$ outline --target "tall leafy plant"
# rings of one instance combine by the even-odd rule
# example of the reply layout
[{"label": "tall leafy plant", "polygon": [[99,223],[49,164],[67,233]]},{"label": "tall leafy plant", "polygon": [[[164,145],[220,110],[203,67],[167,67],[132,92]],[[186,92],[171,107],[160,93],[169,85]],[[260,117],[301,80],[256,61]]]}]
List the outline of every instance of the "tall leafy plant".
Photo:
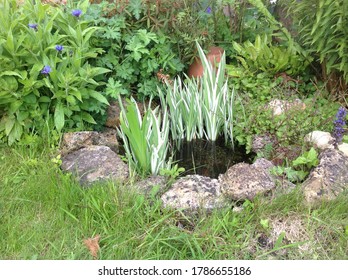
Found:
[{"label": "tall leafy plant", "polygon": [[4,0],[0,13],[0,23],[3,27],[0,31],[0,98],[0,131],[10,145],[27,133],[40,132],[45,124],[45,119],[53,117],[56,130],[61,131],[64,127],[81,128],[87,123],[96,124],[93,115],[103,113],[108,101],[97,89],[100,84],[96,81],[96,77],[110,71],[104,68],[91,66],[88,62],[89,58],[98,56],[103,50],[90,47],[89,40],[98,27],[89,27],[89,23],[83,20],[83,15],[89,1],[80,1],[80,9],[53,7],[36,0],[34,5],[31,1],[27,1],[22,5],[18,5],[16,0]]},{"label": "tall leafy plant", "polygon": [[324,74],[328,75],[336,73],[340,74],[346,84],[348,83],[348,20],[347,16],[348,12],[348,2],[345,0],[309,0],[307,1],[293,1],[290,9],[295,16],[293,20],[300,26],[299,33],[303,43],[318,59],[322,65]]},{"label": "tall leafy plant", "polygon": [[155,110],[150,109],[151,102],[143,117],[142,117],[136,101],[132,98],[128,103],[127,109],[123,107],[120,95],[119,97],[119,103],[121,107],[120,126],[117,130],[123,141],[126,152],[126,156],[129,164],[130,169],[142,175],[154,174],[158,174],[161,169],[170,169],[171,161],[167,159],[167,155],[169,146],[169,122],[168,113],[166,109],[161,113],[158,106]]},{"label": "tall leafy plant", "polygon": [[227,85],[227,81],[225,78],[225,54],[223,54],[220,62],[212,65],[208,60],[198,42],[197,47],[204,69],[202,77],[198,79],[188,78],[183,82],[180,78],[176,78],[172,84],[168,84],[166,94],[159,90],[163,107],[168,107],[170,112],[171,120],[171,133],[174,140],[186,139],[188,141],[198,138],[206,138],[211,141],[216,141],[219,135],[225,133],[225,140],[230,141],[233,145],[233,123],[234,91],[230,92]]}]

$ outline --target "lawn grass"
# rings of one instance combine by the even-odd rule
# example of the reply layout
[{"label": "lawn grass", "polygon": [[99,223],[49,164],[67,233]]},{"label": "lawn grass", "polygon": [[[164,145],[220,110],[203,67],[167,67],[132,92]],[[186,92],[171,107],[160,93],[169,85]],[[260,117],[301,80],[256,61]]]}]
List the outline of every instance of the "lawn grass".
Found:
[{"label": "lawn grass", "polygon": [[312,209],[304,203],[301,192],[297,190],[272,200],[261,198],[245,203],[243,212],[236,212],[226,209],[196,216],[188,216],[178,211],[163,209],[158,198],[148,199],[135,193],[130,185],[116,185],[112,182],[90,188],[82,188],[68,174],[63,174],[52,160],[55,152],[51,149],[35,146],[29,147],[19,146],[14,148],[0,147],[0,233],[2,237],[0,243],[0,259],[93,259],[82,240],[100,234],[100,259],[232,259],[348,259],[348,195],[342,195],[334,201],[324,203]]}]

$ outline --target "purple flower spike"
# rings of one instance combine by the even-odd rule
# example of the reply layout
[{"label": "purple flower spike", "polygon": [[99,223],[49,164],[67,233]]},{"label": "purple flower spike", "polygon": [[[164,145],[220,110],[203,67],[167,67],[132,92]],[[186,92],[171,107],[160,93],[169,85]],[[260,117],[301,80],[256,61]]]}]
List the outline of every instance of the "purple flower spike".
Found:
[{"label": "purple flower spike", "polygon": [[61,52],[63,50],[63,46],[61,45],[56,45],[55,48],[58,52]]},{"label": "purple flower spike", "polygon": [[210,6],[208,8],[207,6],[206,13],[211,14],[212,10]]},{"label": "purple flower spike", "polygon": [[50,66],[46,65],[46,67],[45,65],[41,72],[41,74],[47,75],[52,71]]},{"label": "purple flower spike", "polygon": [[30,24],[29,22],[28,27],[35,30],[36,32],[37,30],[38,24]]},{"label": "purple flower spike", "polygon": [[78,16],[79,18],[82,13],[82,11],[78,9],[72,10],[72,13],[71,14],[76,17],[78,18]]},{"label": "purple flower spike", "polygon": [[343,135],[345,131],[344,127],[346,124],[345,120],[347,112],[345,108],[341,107],[340,107],[336,115],[336,118],[334,122],[334,128],[333,135],[336,141],[336,144],[338,144],[342,141],[343,137]]}]

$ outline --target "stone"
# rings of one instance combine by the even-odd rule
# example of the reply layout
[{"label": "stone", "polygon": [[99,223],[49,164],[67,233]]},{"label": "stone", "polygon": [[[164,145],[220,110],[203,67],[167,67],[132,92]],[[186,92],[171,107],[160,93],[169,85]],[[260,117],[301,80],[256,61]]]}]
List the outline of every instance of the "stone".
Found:
[{"label": "stone", "polygon": [[338,150],[342,152],[342,153],[348,157],[348,143],[343,143],[338,145]]},{"label": "stone", "polygon": [[254,137],[253,135],[252,146],[251,150],[255,153],[264,153],[267,148],[268,145],[271,148],[275,146],[275,139],[269,135],[255,135]]},{"label": "stone", "polygon": [[305,136],[305,139],[304,137],[305,142],[311,143],[313,146],[321,150],[329,149],[333,149],[334,147],[335,140],[331,135],[329,132],[319,131],[313,131]]},{"label": "stone", "polygon": [[252,200],[258,194],[263,194],[268,192],[276,188],[276,183],[274,177],[270,174],[269,170],[259,166],[258,164],[254,165],[253,163],[252,165],[245,163],[238,163],[229,168],[226,173],[220,175],[218,180],[220,184],[221,191],[228,199],[235,200]]},{"label": "stone", "polygon": [[274,164],[270,161],[264,158],[259,158],[257,159],[256,159],[254,163],[253,162],[252,166],[266,170],[270,171],[274,166]]},{"label": "stone", "polygon": [[[107,119],[105,125],[107,127],[115,129],[120,126],[120,117],[121,109],[118,101],[114,101],[112,102],[111,102],[107,110]],[[146,101],[144,103],[136,101],[137,105],[141,114],[141,116],[144,116],[145,110],[145,108],[148,108],[150,102]],[[122,103],[124,108],[126,109],[128,104],[126,99],[122,99]],[[154,101],[152,101],[151,106],[152,109],[155,109],[157,105]]]},{"label": "stone", "polygon": [[69,132],[63,134],[62,142],[60,152],[64,155],[85,147],[94,145],[99,146],[108,146],[112,150],[117,153],[118,149],[117,133],[115,129],[106,129],[102,132],[91,131]]},{"label": "stone", "polygon": [[305,110],[306,106],[306,104],[298,98],[293,101],[288,101],[277,99],[271,100],[267,106],[267,108],[272,110],[274,116],[280,115],[286,112],[287,111],[295,109],[298,110]]},{"label": "stone", "polygon": [[310,173],[308,177],[301,186],[306,200],[309,203],[314,203],[321,200],[331,200],[337,197],[337,195],[348,189],[348,157],[343,154],[342,152],[335,149],[326,149],[320,153],[319,158],[319,162],[318,166],[313,169]]},{"label": "stone", "polygon": [[[119,127],[120,123],[120,119],[119,119],[121,111],[121,109],[118,101],[115,101],[111,102],[107,110],[107,119],[105,125],[106,127],[113,128]],[[123,105],[126,109],[127,104],[126,99],[122,100]]]},{"label": "stone", "polygon": [[120,157],[107,146],[88,146],[75,151],[74,151],[62,157],[62,163],[61,167],[63,171],[70,172],[77,178],[81,185],[87,186],[97,182],[103,182],[110,180],[121,182],[127,179],[129,175],[128,166],[119,158]]},{"label": "stone", "polygon": [[[162,193],[164,192],[167,186],[167,177],[159,175],[151,175],[149,177],[135,183],[134,185],[136,189],[137,190],[141,193],[147,195]],[[151,192],[155,191],[155,193]]]},{"label": "stone", "polygon": [[220,187],[219,183],[217,179],[212,179],[208,177],[197,175],[189,175],[179,179],[172,185],[170,189],[161,196],[161,198],[164,207],[167,207],[175,209],[188,210],[191,212],[195,212],[201,210],[205,210],[210,211],[216,208],[221,208],[225,206],[225,200],[221,194]]}]

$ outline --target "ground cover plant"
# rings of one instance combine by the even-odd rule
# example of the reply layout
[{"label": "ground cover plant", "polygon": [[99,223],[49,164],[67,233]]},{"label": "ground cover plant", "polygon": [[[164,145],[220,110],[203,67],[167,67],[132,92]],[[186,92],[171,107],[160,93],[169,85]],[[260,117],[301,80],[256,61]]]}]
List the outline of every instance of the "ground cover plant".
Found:
[{"label": "ground cover plant", "polygon": [[[310,206],[304,202],[301,184],[318,162],[319,151],[304,141],[305,135],[314,130],[332,132],[336,145],[347,140],[346,87],[347,65],[345,52],[347,37],[343,26],[345,6],[330,0],[293,1],[281,0],[275,4],[260,0],[186,1],[153,0],[112,1],[69,1],[65,6],[41,2],[5,0],[0,3],[0,164],[0,235],[0,258],[5,259],[247,259],[347,259],[348,245],[348,199],[346,191],[332,201]],[[135,190],[134,179],[160,173],[170,178],[168,188],[184,171],[179,162],[171,162],[171,140],[203,138],[213,141],[222,136],[227,146],[242,145],[250,153],[254,136],[268,136],[272,140],[255,158],[267,158],[275,164],[271,172],[298,185],[289,193],[278,196],[258,196],[253,200],[233,202],[228,207],[210,212],[189,213],[164,207],[155,191],[145,196]],[[120,124],[117,129],[132,176],[127,183],[99,183],[90,188],[82,188],[71,175],[60,170],[61,160],[58,149],[64,132],[103,128],[108,102],[118,100],[121,107],[123,98],[129,98],[128,106],[121,108]],[[302,12],[290,19],[301,28],[297,32],[285,25],[276,13],[278,7],[308,13],[309,4],[316,3],[317,14],[304,19]],[[276,99],[290,101],[301,100],[304,105],[276,116],[270,111],[269,102]],[[188,78],[184,72],[196,57],[204,63],[204,74],[200,79]],[[211,44],[226,48],[220,63],[210,66],[205,55]],[[139,101],[148,101],[144,114],[139,109]],[[336,78],[340,85],[330,86],[328,76]],[[327,17],[334,10],[334,17]]]}]

